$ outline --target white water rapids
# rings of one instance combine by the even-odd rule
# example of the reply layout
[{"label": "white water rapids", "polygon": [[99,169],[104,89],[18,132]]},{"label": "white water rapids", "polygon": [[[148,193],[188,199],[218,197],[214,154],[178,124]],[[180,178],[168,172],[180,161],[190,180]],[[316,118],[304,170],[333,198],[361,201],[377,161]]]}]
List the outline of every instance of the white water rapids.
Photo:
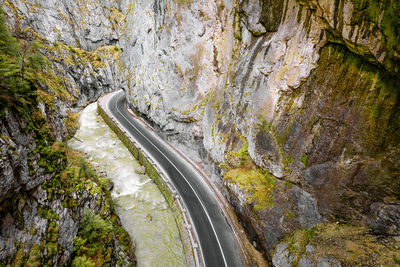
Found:
[{"label": "white water rapids", "polygon": [[68,142],[68,147],[85,153],[93,164],[101,171],[107,173],[106,177],[114,183],[114,188],[111,193],[113,199],[116,204],[116,212],[121,219],[122,225],[132,237],[136,246],[135,253],[137,257],[138,266],[186,266],[182,244],[176,223],[172,213],[160,191],[148,176],[136,174],[134,170],[141,166],[97,113],[97,103],[93,103],[83,110],[80,117],[80,128],[73,139]]}]

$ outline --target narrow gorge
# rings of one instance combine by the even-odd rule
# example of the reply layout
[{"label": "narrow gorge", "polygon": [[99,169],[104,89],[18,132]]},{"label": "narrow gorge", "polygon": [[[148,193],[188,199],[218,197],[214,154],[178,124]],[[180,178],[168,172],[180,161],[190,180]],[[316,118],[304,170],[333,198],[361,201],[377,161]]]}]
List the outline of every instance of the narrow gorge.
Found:
[{"label": "narrow gorge", "polygon": [[231,206],[247,237],[253,266],[400,266],[400,2],[396,0],[275,0],[11,0],[0,0],[0,225],[0,266],[136,266],[135,241],[122,227],[125,218],[117,216],[112,197],[113,184],[96,171],[91,158],[77,151],[80,142],[72,137],[79,128],[79,111],[106,93],[123,89],[130,108],[139,114],[166,140],[203,169],[211,183],[219,189]]}]

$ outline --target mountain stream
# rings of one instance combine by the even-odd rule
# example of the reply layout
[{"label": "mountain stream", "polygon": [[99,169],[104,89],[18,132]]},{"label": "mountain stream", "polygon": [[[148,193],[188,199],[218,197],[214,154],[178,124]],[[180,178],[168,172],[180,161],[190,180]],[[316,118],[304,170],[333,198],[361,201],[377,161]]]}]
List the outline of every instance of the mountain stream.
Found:
[{"label": "mountain stream", "polygon": [[141,175],[134,172],[141,166],[114,133],[97,113],[97,102],[86,107],[82,112],[80,118],[80,128],[73,139],[67,143],[70,148],[83,152],[89,157],[89,161],[106,177],[115,184],[111,194],[115,204],[116,212],[120,218],[123,226],[135,241],[135,253],[137,258],[138,266],[185,266],[186,264],[181,240],[173,214],[163,196],[151,179],[146,175]]}]

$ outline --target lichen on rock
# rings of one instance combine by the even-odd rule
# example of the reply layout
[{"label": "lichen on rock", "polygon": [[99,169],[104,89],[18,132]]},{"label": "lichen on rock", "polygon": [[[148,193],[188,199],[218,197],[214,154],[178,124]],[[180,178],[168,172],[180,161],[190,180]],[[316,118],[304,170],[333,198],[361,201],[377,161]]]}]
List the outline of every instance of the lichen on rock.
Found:
[{"label": "lichen on rock", "polygon": [[[254,0],[232,1],[207,0],[195,1],[99,1],[39,1],[3,1],[12,32],[28,41],[35,37],[43,47],[39,50],[49,58],[49,70],[38,72],[42,86],[38,90],[39,117],[43,116],[56,140],[61,141],[74,126],[72,111],[106,92],[119,88],[125,89],[129,106],[144,116],[169,140],[209,167],[212,178],[220,187],[235,209],[250,239],[266,258],[276,264],[346,264],[355,259],[374,264],[393,264],[391,247],[379,245],[379,240],[362,229],[370,226],[375,234],[398,237],[397,206],[399,199],[399,134],[400,121],[399,98],[399,4],[395,1],[384,2],[374,0],[358,1],[292,0],[284,1]],[[7,177],[1,187],[6,197],[21,187],[13,185],[13,171],[18,169],[21,185],[31,189],[50,179],[50,169],[43,169],[37,179],[28,179],[30,171],[43,164],[43,160],[27,153],[37,148],[33,146],[24,151],[20,144],[32,143],[34,137],[15,140],[8,134],[2,133],[2,155],[10,159],[0,163]],[[298,231],[308,231],[323,223],[316,236],[326,231],[325,226],[343,242],[341,231],[356,228],[356,240],[369,240],[365,246],[356,242],[358,256],[348,260],[328,252],[321,253],[322,247],[309,239],[300,250],[294,253],[290,244],[282,244],[287,237]],[[375,261],[359,251],[378,247],[390,257]],[[15,113],[5,112],[8,127],[19,134],[19,126],[12,123]],[[46,161],[56,157],[51,143],[38,147],[36,152],[47,151],[52,155]],[[18,162],[17,156],[33,159],[30,167]],[[333,221],[341,226],[350,224],[349,228],[329,228]],[[22,255],[21,250],[15,249],[15,255]],[[274,250],[282,255],[275,257]]]},{"label": "lichen on rock", "polygon": [[[119,61],[120,50],[116,45],[119,37],[117,28],[121,26],[120,16],[113,1],[107,4],[107,8],[99,8],[97,2],[85,1],[74,2],[46,1],[1,1],[6,20],[1,12],[1,33],[14,46],[15,52],[5,50],[2,42],[0,54],[2,59],[6,56],[13,72],[1,72],[0,139],[0,171],[1,175],[0,196],[1,229],[0,234],[0,265],[64,266],[81,262],[91,265],[101,262],[113,265],[120,264],[126,266],[135,264],[132,242],[126,232],[122,228],[112,208],[110,194],[107,190],[107,182],[96,174],[84,161],[72,156],[72,152],[66,150],[64,143],[78,128],[76,112],[89,102],[93,101],[103,93],[119,87],[118,73],[124,71]],[[83,214],[86,209],[98,214],[95,221],[106,223],[107,227],[95,230],[104,238],[86,243],[84,234],[80,234],[79,229],[86,225]],[[82,239],[80,243],[73,243],[77,233]],[[102,24],[95,22],[100,17],[104,18]],[[12,82],[3,83],[3,77]],[[85,26],[85,32],[80,26]]]},{"label": "lichen on rock", "polygon": [[[156,4],[140,1],[122,7],[131,28],[126,33],[132,41],[122,49],[126,64],[135,70],[127,89],[128,103],[150,121],[170,140],[180,145],[186,143],[191,156],[195,143],[204,162],[208,162],[213,178],[233,205],[251,240],[269,258],[275,244],[297,229],[307,229],[320,223],[338,221],[357,225],[366,223],[371,205],[374,214],[380,214],[375,209],[388,198],[398,200],[399,184],[399,166],[395,159],[399,157],[399,65],[398,5],[373,1],[246,1],[203,1],[184,3],[164,1]],[[243,164],[238,152],[245,142],[249,165]],[[373,221],[381,226],[390,221],[390,216]],[[321,262],[337,264],[335,259],[321,258]],[[310,260],[306,257],[300,261],[306,263]]]}]

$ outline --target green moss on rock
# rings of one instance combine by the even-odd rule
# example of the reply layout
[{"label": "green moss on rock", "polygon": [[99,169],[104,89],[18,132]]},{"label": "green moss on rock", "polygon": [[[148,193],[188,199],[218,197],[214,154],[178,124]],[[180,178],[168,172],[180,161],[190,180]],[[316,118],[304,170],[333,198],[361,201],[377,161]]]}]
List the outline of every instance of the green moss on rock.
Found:
[{"label": "green moss on rock", "polygon": [[42,247],[36,243],[33,243],[33,244],[29,252],[29,256],[24,265],[24,266],[31,267],[37,267],[41,266],[41,259]]},{"label": "green moss on rock", "polygon": [[265,170],[255,165],[251,158],[249,157],[248,148],[248,143],[245,138],[241,137],[242,145],[237,151],[232,150],[227,154],[228,164],[223,164],[224,171],[223,176],[225,180],[228,180],[236,184],[249,195],[247,197],[249,204],[253,205],[256,210],[272,207],[274,198],[273,190],[276,178]]},{"label": "green moss on rock", "polygon": [[[289,255],[292,257],[291,266],[297,266],[299,261],[303,255],[308,256],[315,264],[319,258],[328,257],[332,257],[340,261],[343,266],[355,266],[361,264],[364,266],[396,266],[396,261],[400,256],[400,251],[397,249],[400,245],[399,241],[392,237],[380,237],[372,235],[367,227],[356,225],[332,223],[325,223],[306,230],[298,230],[286,237],[283,242],[287,242]],[[306,245],[312,246],[315,251],[311,254],[306,252]]]}]

